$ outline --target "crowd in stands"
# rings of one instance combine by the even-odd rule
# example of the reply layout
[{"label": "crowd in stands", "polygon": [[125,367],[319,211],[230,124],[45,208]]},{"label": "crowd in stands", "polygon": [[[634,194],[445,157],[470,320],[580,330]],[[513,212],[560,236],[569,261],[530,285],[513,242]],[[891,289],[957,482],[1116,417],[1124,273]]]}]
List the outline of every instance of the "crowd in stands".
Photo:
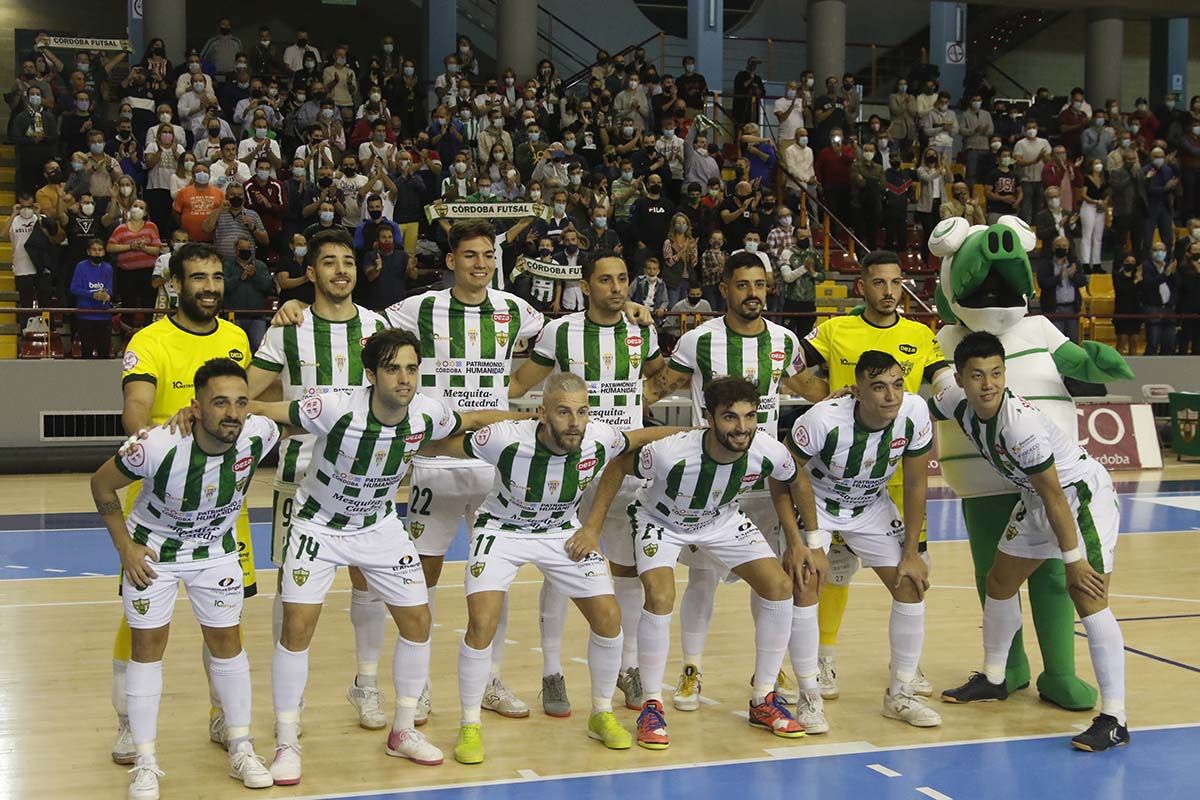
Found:
[{"label": "crowd in stands", "polygon": [[[169,308],[173,300],[165,266],[170,250],[189,241],[213,242],[226,260],[226,307],[265,310],[278,300],[312,297],[302,264],[310,237],[333,227],[352,231],[360,261],[357,300],[376,310],[449,278],[441,268],[449,220],[425,216],[427,204],[530,202],[545,208],[543,216],[495,218],[501,281],[545,311],[578,311],[586,301],[574,283],[527,272],[511,279],[518,257],[577,266],[591,247],[617,248],[628,261],[635,298],[651,307],[669,335],[684,314],[723,310],[718,287],[725,257],[740,250],[758,254],[771,278],[769,310],[811,312],[826,267],[809,225],[818,199],[868,247],[923,252],[931,227],[950,215],[981,225],[1015,213],[1035,228],[1042,246],[1035,260],[1043,311],[1075,310],[1089,273],[1113,270],[1118,314],[1200,313],[1200,96],[1185,106],[1172,94],[1155,107],[1140,97],[1132,109],[1073,90],[1063,99],[1042,88],[1025,101],[1001,100],[985,81],[972,81],[959,108],[921,68],[896,83],[880,114],[867,114],[853,74],[823,79],[806,70],[775,99],[767,98],[756,57],[735,77],[731,112],[713,125],[704,114],[710,86],[690,55],[669,75],[637,48],[612,56],[602,50],[588,76],[569,87],[548,59],[532,75],[484,74],[468,37],[462,37],[437,76],[425,76],[386,34],[370,54],[296,30],[294,41],[278,42],[266,26],[245,42],[223,18],[209,40],[173,64],[162,40],[151,40],[143,53],[56,52],[40,38],[9,93],[9,140],[17,146],[17,195],[8,229],[20,302],[87,307],[73,327],[84,355],[108,355],[103,329],[111,308]],[[1147,324],[1146,352],[1176,352],[1176,325]],[[1188,324],[1179,338],[1179,352],[1196,352],[1197,326]],[[263,330],[262,316],[238,315],[255,345]],[[1142,322],[1125,319],[1117,327],[1127,350]],[[803,335],[813,318],[787,318]],[[123,315],[127,327],[145,320]]]}]

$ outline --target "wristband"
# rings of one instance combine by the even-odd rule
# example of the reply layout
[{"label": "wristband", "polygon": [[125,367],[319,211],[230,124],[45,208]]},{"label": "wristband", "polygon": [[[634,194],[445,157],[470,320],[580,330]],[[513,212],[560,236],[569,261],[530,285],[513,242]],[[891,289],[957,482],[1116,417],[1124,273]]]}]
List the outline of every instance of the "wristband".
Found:
[{"label": "wristband", "polygon": [[1069,550],[1062,551],[1062,561],[1066,564],[1071,564],[1081,560],[1082,557],[1080,548],[1077,546]]},{"label": "wristband", "polygon": [[805,544],[811,549],[821,548],[823,546],[824,536],[824,532],[818,529],[819,530],[809,531],[805,533]]}]

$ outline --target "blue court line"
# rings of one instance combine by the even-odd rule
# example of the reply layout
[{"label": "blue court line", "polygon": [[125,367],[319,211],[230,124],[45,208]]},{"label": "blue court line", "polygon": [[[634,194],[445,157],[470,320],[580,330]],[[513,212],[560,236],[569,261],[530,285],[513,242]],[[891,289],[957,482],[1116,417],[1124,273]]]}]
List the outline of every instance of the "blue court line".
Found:
[{"label": "blue court line", "polygon": [[[1140,649],[1125,645],[1123,649],[1127,652],[1154,660],[1169,665],[1181,668],[1193,672],[1200,673],[1200,667],[1194,666],[1145,651]],[[1075,630],[1075,635],[1086,640],[1088,638],[1086,632]],[[1076,625],[1082,625],[1077,620]]]},{"label": "blue court line", "polygon": [[1196,797],[1196,781],[1190,768],[1200,744],[1200,726],[1192,725],[1132,731],[1131,745],[1102,753],[1082,753],[1069,747],[1070,734],[1054,734],[1022,739],[880,749],[840,755],[806,756],[805,751],[822,745],[805,743],[773,750],[773,757],[722,763],[641,768],[567,776],[547,776],[438,787],[421,787],[380,792],[310,795],[296,800],[398,800],[420,794],[444,800],[610,800],[614,797],[687,798],[691,800],[727,800],[755,790],[764,797],[784,796],[784,787],[796,787],[810,795],[845,800],[913,800],[923,788],[957,800],[998,800],[1016,797],[1033,798],[1078,797],[1090,800],[1124,800],[1147,797],[1168,800]]}]

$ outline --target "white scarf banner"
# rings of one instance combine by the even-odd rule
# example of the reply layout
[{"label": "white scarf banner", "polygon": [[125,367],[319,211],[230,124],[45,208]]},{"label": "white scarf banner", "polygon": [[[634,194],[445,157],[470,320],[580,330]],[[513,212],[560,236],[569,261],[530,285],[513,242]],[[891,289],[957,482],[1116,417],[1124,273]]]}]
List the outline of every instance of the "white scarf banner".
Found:
[{"label": "white scarf banner", "polygon": [[551,208],[541,202],[458,202],[450,203],[439,200],[425,207],[426,219],[431,223],[437,219],[459,220],[463,219],[496,218],[514,218],[537,217],[548,221],[551,217]]},{"label": "white scarf banner", "polygon": [[557,280],[579,280],[583,277],[581,265],[563,265],[548,261],[532,259],[520,255],[509,278],[513,280],[523,273],[527,273],[533,276]]}]

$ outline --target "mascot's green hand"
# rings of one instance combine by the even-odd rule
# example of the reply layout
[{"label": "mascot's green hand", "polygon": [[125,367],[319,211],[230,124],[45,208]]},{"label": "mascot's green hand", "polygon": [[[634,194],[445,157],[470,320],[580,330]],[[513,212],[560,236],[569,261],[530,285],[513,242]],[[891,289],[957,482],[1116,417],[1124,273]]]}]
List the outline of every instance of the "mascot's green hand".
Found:
[{"label": "mascot's green hand", "polygon": [[1079,380],[1096,383],[1104,383],[1115,380],[1134,378],[1133,372],[1122,356],[1112,347],[1098,342],[1085,341],[1082,346],[1073,342],[1064,343],[1053,354],[1053,359],[1060,374]]},{"label": "mascot's green hand", "polygon": [[846,315],[861,316],[864,312],[866,306],[862,304],[854,306],[846,311]]}]

